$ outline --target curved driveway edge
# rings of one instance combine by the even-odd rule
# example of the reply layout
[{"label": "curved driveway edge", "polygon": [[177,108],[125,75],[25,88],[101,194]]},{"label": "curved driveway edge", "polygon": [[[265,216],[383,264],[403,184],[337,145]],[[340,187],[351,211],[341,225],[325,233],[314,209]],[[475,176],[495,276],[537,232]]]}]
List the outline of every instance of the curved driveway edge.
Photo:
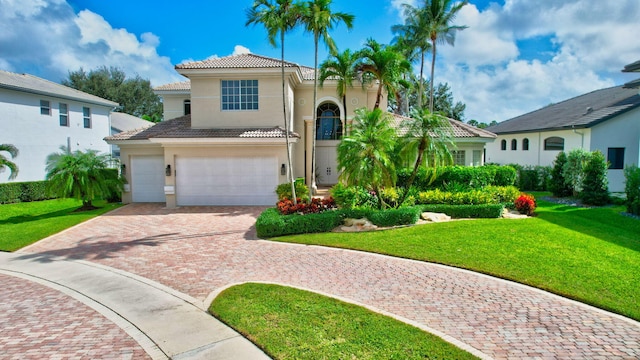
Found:
[{"label": "curved driveway edge", "polygon": [[135,204],[120,208],[73,229],[46,239],[20,251],[20,255],[26,259],[39,259],[52,256],[90,261],[117,268],[148,278],[202,301],[212,292],[236,283],[253,282],[269,282],[306,289],[367,306],[437,331],[492,357],[501,359],[552,358],[627,359],[640,357],[640,323],[532,288],[468,271],[422,262],[348,250],[288,244],[256,240],[254,222],[264,208],[252,207],[186,207],[172,210],[151,204]]}]

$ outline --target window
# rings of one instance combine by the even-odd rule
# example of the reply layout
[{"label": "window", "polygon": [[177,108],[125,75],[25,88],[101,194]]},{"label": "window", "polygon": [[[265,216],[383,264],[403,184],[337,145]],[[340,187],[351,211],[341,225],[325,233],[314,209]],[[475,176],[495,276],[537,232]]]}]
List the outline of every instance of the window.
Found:
[{"label": "window", "polygon": [[68,111],[68,105],[63,103],[59,103],[59,112],[60,126],[69,126]]},{"label": "window", "polygon": [[529,149],[529,140],[528,138],[524,138],[522,142],[522,150],[524,151],[528,151]]},{"label": "window", "polygon": [[609,169],[623,169],[624,167],[624,156],[625,148],[608,148],[608,155]]},{"label": "window", "polygon": [[91,118],[91,111],[89,107],[83,107],[83,118],[84,128],[90,128],[92,127]]},{"label": "window", "polygon": [[50,101],[46,100],[40,100],[40,105],[41,115],[51,115],[51,110]]},{"label": "window", "polygon": [[221,90],[222,110],[258,110],[258,80],[221,80]]},{"label": "window", "polygon": [[482,151],[480,150],[473,150],[472,156],[473,156],[472,162],[473,160],[473,166],[481,166],[482,164]]},{"label": "window", "polygon": [[188,115],[191,114],[191,103],[189,99],[185,99],[183,103],[184,109],[184,115]]},{"label": "window", "polygon": [[466,164],[465,160],[466,154],[465,150],[456,150],[452,152],[453,161],[455,166],[456,165],[465,166]]},{"label": "window", "polygon": [[506,151],[507,147],[507,141],[503,139],[501,142],[501,150]]},{"label": "window", "polygon": [[550,137],[544,140],[544,150],[557,151],[563,151],[564,149],[564,139],[559,137]]},{"label": "window", "polygon": [[316,140],[338,140],[342,138],[343,128],[340,118],[340,110],[334,103],[324,103],[318,107],[317,111],[316,134]]},{"label": "window", "polygon": [[511,142],[511,150],[517,150],[517,141],[516,139],[512,139]]}]

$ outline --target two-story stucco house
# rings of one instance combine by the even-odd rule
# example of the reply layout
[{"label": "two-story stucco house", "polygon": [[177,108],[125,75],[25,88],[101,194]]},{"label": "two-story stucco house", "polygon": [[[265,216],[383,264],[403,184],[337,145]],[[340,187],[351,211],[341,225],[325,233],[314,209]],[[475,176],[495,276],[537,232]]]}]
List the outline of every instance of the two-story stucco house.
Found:
[{"label": "two-story stucco house", "polygon": [[[19,168],[18,176],[10,181],[17,182],[45,180],[46,157],[51,153],[59,152],[61,146],[69,147],[72,151],[92,149],[109,154],[110,146],[102,139],[110,134],[110,113],[118,104],[114,102],[27,74],[18,74],[0,70],[0,143],[15,145],[20,153],[13,161]],[[1,173],[0,183],[9,181],[7,173]]]},{"label": "two-story stucco house", "polygon": [[560,151],[567,152],[579,148],[591,151],[598,150],[604,154],[609,163],[608,178],[610,192],[624,192],[624,167],[633,164],[638,166],[640,157],[640,96],[637,89],[630,89],[624,86],[617,86],[591,92],[559,103],[554,104],[500,123],[486,129],[498,134],[497,140],[487,146],[487,161],[502,164],[514,163],[522,165],[551,165]]},{"label": "two-story stucco house", "polygon": [[[373,108],[377,88],[357,86],[347,92],[347,110],[336,93],[336,82],[329,80],[318,91],[318,106],[314,110],[313,87],[314,69],[285,61],[285,94],[291,141],[293,169],[288,169],[282,102],[281,60],[252,54],[243,54],[176,65],[176,70],[190,80],[156,87],[155,92],[163,98],[165,121],[147,129],[126,132],[109,137],[107,141],[120,147],[120,155],[128,182],[123,198],[123,202],[166,202],[168,207],[188,205],[274,205],[277,199],[274,191],[278,184],[287,182],[289,170],[296,177],[302,177],[311,185],[313,127],[317,128],[316,143],[316,176],[318,185],[334,185],[338,180],[336,148],[349,124],[344,124],[344,114],[346,110],[348,123],[352,121],[355,109],[363,107]],[[466,164],[480,164],[485,142],[492,141],[495,135],[455,121],[456,137],[464,148],[457,153],[458,160]],[[386,109],[386,96],[381,103],[381,108]],[[314,125],[314,112],[318,118]]]}]

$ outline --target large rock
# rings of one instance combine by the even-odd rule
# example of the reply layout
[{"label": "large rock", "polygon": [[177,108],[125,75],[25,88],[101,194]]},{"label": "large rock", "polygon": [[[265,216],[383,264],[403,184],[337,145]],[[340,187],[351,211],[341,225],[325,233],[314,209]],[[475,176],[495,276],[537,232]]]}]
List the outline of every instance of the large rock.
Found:
[{"label": "large rock", "polygon": [[421,218],[424,220],[432,222],[440,222],[451,221],[451,217],[443,213],[425,212],[421,214]]},{"label": "large rock", "polygon": [[369,231],[376,230],[377,226],[373,224],[367,219],[352,219],[348,218],[344,220],[344,225],[340,227],[340,230],[347,232],[354,232]]},{"label": "large rock", "polygon": [[504,218],[513,219],[527,218],[528,216],[525,214],[520,214],[518,211],[514,210],[510,210],[506,208],[503,211],[502,217]]}]

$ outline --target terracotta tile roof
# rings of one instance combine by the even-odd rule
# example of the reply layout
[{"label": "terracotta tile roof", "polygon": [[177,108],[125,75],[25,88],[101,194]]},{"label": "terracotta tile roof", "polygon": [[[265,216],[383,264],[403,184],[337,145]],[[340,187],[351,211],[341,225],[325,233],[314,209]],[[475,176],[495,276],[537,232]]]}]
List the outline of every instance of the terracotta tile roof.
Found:
[{"label": "terracotta tile roof", "polygon": [[[262,128],[257,127],[249,128],[227,128],[205,129],[195,129],[191,128],[191,114],[185,116],[161,122],[145,129],[138,129],[124,132],[104,138],[108,141],[131,140],[147,140],[153,138],[285,138],[285,130],[280,127]],[[299,134],[290,131],[290,137],[300,138]]]},{"label": "terracotta tile roof", "polygon": [[[454,138],[488,138],[492,139],[497,137],[497,135],[489,131],[475,127],[453,119],[448,119],[451,125],[453,133]],[[405,135],[407,130],[403,130],[401,126],[402,122],[411,119],[401,115],[393,114],[393,126],[399,129],[398,134],[401,135]]]},{"label": "terracotta tile roof", "polygon": [[156,91],[190,91],[191,88],[189,79],[188,81],[177,82],[163,85],[155,87],[153,90]]},{"label": "terracotta tile roof", "polygon": [[[204,60],[185,63],[176,65],[175,69],[228,69],[251,68],[277,68],[281,66],[281,60],[264,56],[252,54],[249,53],[217,58],[212,58]],[[300,67],[298,64],[285,61],[285,67]]]}]

